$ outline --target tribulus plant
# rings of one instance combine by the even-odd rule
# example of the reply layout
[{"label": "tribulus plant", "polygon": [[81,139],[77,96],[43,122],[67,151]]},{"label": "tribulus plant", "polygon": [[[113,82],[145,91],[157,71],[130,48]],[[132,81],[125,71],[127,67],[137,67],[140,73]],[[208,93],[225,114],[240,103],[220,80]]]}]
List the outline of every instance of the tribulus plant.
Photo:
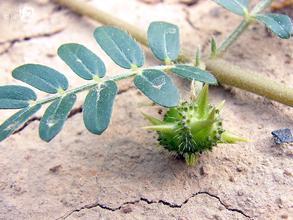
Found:
[{"label": "tribulus plant", "polygon": [[[187,63],[179,56],[180,48],[179,30],[177,26],[166,22],[152,22],[148,29],[147,35],[148,45],[157,59],[161,61],[163,65],[148,67],[144,67],[144,54],[142,48],[126,31],[110,26],[103,26],[96,29],[93,35],[99,45],[114,62],[121,67],[129,71],[112,77],[106,76],[106,68],[102,60],[95,54],[83,45],[72,43],[62,45],[58,50],[59,57],[80,77],[89,82],[79,87],[70,89],[67,78],[61,73],[49,67],[37,64],[25,64],[13,70],[12,76],[17,79],[39,90],[52,95],[40,100],[32,89],[16,85],[6,85],[0,87],[0,109],[21,109],[0,125],[0,141],[4,140],[18,129],[26,122],[44,105],[50,103],[40,121],[39,132],[41,139],[48,142],[54,138],[61,130],[68,116],[76,101],[76,94],[88,90],[83,106],[83,118],[85,126],[91,133],[100,135],[106,130],[110,122],[114,101],[118,90],[117,81],[132,77],[137,88],[152,101],[168,109],[162,121],[149,115],[145,115],[152,125],[145,128],[158,132],[160,144],[170,151],[185,158],[186,162],[191,165],[195,163],[200,153],[209,150],[218,143],[233,143],[246,140],[233,135],[223,129],[220,113],[223,103],[215,107],[210,105],[208,101],[208,84],[217,86],[217,80],[210,72],[206,71],[198,49],[194,63]],[[277,14],[261,14],[260,12],[272,2],[268,0],[262,0],[250,13],[248,9],[249,0],[215,0],[221,5],[236,14],[243,16],[244,20],[239,26],[218,48],[214,39],[211,42],[211,58],[215,59],[229,47],[247,27],[253,21],[258,21],[263,23],[274,33],[281,38],[288,39],[292,34],[292,22],[288,16]],[[199,94],[186,102],[180,99],[179,92],[169,75],[171,73],[193,82],[198,81],[204,84],[203,88]]]},{"label": "tribulus plant", "polygon": [[14,78],[24,82],[39,90],[53,95],[38,101],[35,92],[29,88],[15,85],[3,86],[0,87],[0,108],[3,109],[22,109],[4,122],[0,127],[0,140],[2,141],[15,131],[33,115],[45,104],[51,103],[45,112],[40,122],[39,130],[39,134],[42,139],[47,142],[53,139],[61,130],[76,100],[76,94],[83,91],[89,90],[83,105],[83,118],[85,126],[89,131],[95,134],[102,134],[108,126],[110,121],[114,100],[118,90],[117,81],[128,78],[133,77],[135,86],[152,101],[164,107],[174,107],[178,105],[180,101],[180,96],[178,90],[172,80],[167,73],[171,72],[181,77],[188,79],[216,85],[218,80],[210,73],[192,65],[186,64],[178,64],[175,62],[179,54],[179,31],[177,26],[163,22],[153,22],[148,29],[148,35],[149,43],[156,58],[162,61],[164,65],[149,67],[143,67],[144,63],[144,54],[142,49],[132,37],[126,32],[117,28],[109,26],[103,26],[96,29],[94,35],[97,42],[115,63],[121,67],[129,70],[128,72],[112,77],[106,77],[106,67],[100,58],[87,48],[79,44],[71,43],[62,45],[58,50],[59,57],[80,77],[91,82],[77,88],[68,89],[69,86],[67,78],[59,72],[49,67],[37,64],[25,64],[13,70],[12,75]]}]

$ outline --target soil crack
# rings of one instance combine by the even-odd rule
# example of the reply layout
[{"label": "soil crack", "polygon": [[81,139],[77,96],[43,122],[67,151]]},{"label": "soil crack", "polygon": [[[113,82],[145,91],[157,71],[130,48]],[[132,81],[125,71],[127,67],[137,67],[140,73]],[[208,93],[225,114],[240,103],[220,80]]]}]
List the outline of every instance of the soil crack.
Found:
[{"label": "soil crack", "polygon": [[190,16],[190,12],[187,8],[183,8],[182,10],[185,14],[185,20],[189,25],[192,29],[197,30],[199,29],[193,24],[193,22],[191,20]]},{"label": "soil crack", "polygon": [[183,207],[186,204],[193,198],[199,195],[206,195],[212,198],[217,200],[224,208],[230,212],[236,212],[249,219],[251,219],[251,217],[243,211],[239,209],[235,208],[231,208],[230,206],[225,204],[220,198],[219,196],[210,193],[205,191],[200,191],[196,193],[194,193],[182,202],[182,203],[178,204],[164,200],[151,200],[147,198],[143,197],[139,199],[133,201],[129,201],[125,202],[121,205],[115,208],[116,207],[111,207],[105,204],[101,203],[97,201],[93,203],[89,204],[73,210],[61,217],[56,220],[63,220],[69,217],[74,213],[79,212],[86,209],[90,209],[99,207],[99,208],[113,212],[121,210],[125,205],[134,204],[132,205],[137,204],[141,202],[144,202],[148,204],[161,204],[168,207],[173,208],[179,209]]},{"label": "soil crack", "polygon": [[36,34],[35,35],[25,36],[21,38],[16,38],[11,40],[0,42],[0,45],[3,45],[8,44],[7,48],[0,52],[0,56],[10,51],[11,48],[17,43],[19,43],[29,41],[33,39],[43,38],[46,37],[50,37],[60,33],[64,30],[64,28],[61,28],[48,32]]}]

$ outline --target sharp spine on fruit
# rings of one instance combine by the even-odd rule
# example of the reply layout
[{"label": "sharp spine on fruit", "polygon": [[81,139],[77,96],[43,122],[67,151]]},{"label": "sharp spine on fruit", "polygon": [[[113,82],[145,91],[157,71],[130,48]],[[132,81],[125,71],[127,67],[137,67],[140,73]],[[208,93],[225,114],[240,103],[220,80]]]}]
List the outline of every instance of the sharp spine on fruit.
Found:
[{"label": "sharp spine on fruit", "polygon": [[220,117],[220,111],[223,109],[224,101],[215,107],[209,104],[208,99],[208,85],[205,85],[200,92],[196,99],[189,102],[182,102],[179,106],[171,108],[167,111],[162,121],[146,114],[144,114],[145,118],[153,125],[145,127],[145,129],[150,130],[157,131],[159,135],[159,144],[171,152],[174,152],[181,157],[183,157],[188,165],[195,165],[200,154],[205,151],[210,150],[219,143],[231,143],[247,141],[249,140],[231,134],[223,129],[222,120]]}]

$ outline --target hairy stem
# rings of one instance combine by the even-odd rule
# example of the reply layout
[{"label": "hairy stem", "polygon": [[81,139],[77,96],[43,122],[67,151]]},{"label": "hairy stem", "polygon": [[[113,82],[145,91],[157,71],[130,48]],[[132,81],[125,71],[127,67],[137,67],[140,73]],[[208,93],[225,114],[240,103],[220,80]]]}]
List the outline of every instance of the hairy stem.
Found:
[{"label": "hairy stem", "polygon": [[217,54],[217,56],[221,56],[232,44],[236,41],[243,32],[247,29],[251,22],[247,20],[243,20],[239,25],[224,41],[218,49]]},{"label": "hairy stem", "polygon": [[217,52],[217,55],[220,56],[230,47],[253,22],[253,19],[250,19],[256,14],[262,11],[268,7],[269,6],[270,6],[273,1],[274,0],[262,0],[252,9],[251,13],[248,13],[245,17],[245,18],[239,25],[224,41],[219,48]]},{"label": "hairy stem", "polygon": [[65,91],[61,93],[58,93],[56,94],[40,100],[38,100],[35,102],[31,104],[34,105],[40,104],[43,105],[51,102],[62,97],[63,96],[70,94],[76,94],[85,91],[89,90],[95,87],[100,83],[102,83],[105,81],[112,80],[117,82],[118,81],[133,77],[144,70],[151,69],[149,68],[154,69],[165,70],[173,67],[173,65],[164,65],[160,66],[156,66],[143,68],[138,68],[138,69],[134,71],[132,70],[128,72],[122,74],[118,74],[111,77],[106,77],[102,79],[99,79],[102,81],[96,81],[94,80],[89,83],[76,88],[73,88]]},{"label": "hairy stem", "polygon": [[221,59],[207,60],[207,68],[212,72],[217,72],[216,76],[219,81],[225,81],[226,85],[234,86],[238,88],[247,90],[252,92],[274,100],[293,107],[293,88],[284,88],[284,85],[268,78],[262,76],[255,72],[241,69],[240,67],[233,65]]},{"label": "hairy stem", "polygon": [[86,84],[80,87],[75,88],[71,89],[68,90],[62,93],[57,93],[56,95],[50,96],[46,98],[39,100],[38,100],[34,103],[33,103],[34,105],[41,104],[43,105],[53,101],[62,97],[63,96],[70,94],[75,94],[88,90],[97,86],[98,82],[93,82]]},{"label": "hairy stem", "polygon": [[[279,102],[293,107],[293,95],[292,88],[280,83],[274,82],[258,73],[252,72],[248,70],[244,70],[237,67],[228,62],[217,61],[217,59],[206,60],[207,68],[213,73],[220,83],[232,86],[246,90]],[[59,4],[63,5],[81,15],[87,16],[101,23],[116,26],[128,31],[135,39],[147,47],[147,38],[145,32],[139,28],[112,16],[112,15],[95,8],[91,5],[80,0],[54,0]],[[263,0],[261,3],[253,12],[254,13],[261,11],[270,4],[273,0]],[[184,50],[180,57],[182,60],[190,61],[192,60]]]}]

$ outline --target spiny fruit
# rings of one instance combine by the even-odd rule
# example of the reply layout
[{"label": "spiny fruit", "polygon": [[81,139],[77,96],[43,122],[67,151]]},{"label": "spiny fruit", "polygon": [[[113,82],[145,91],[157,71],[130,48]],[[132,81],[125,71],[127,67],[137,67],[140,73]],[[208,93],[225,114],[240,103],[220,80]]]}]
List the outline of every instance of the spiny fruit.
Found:
[{"label": "spiny fruit", "polygon": [[159,136],[158,138],[159,144],[171,152],[175,152],[179,156],[185,158],[186,163],[191,166],[195,164],[200,154],[205,151],[210,150],[219,143],[228,143],[245,142],[248,140],[237,136],[236,136],[224,130],[222,124],[222,120],[220,117],[220,112],[223,107],[224,101],[215,107],[209,104],[208,97],[208,85],[205,85],[200,92],[196,99],[189,102],[182,102],[179,106],[171,108],[167,111],[162,121],[149,115],[144,114],[145,118],[152,124],[144,129],[157,131]]}]

